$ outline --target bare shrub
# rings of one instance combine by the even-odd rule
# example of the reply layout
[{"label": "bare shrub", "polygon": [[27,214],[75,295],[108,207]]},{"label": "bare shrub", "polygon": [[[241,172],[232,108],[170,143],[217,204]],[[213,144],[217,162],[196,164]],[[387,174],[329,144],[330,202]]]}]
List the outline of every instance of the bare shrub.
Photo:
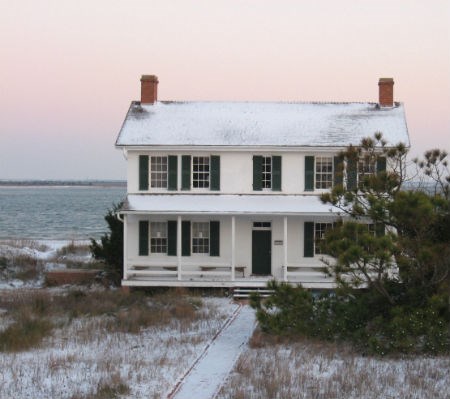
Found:
[{"label": "bare shrub", "polygon": [[57,250],[57,257],[61,257],[69,255],[85,255],[91,252],[90,251],[89,247],[90,248],[88,244],[84,244],[76,243],[73,239],[70,243],[64,246]]}]

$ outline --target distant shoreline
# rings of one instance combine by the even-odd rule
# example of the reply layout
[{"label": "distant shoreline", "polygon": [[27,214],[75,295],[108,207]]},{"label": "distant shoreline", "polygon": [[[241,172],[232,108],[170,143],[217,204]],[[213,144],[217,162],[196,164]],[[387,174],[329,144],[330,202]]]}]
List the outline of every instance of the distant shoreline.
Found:
[{"label": "distant shoreline", "polygon": [[74,187],[126,187],[126,181],[122,180],[0,180],[0,187],[69,187],[67,186]]}]

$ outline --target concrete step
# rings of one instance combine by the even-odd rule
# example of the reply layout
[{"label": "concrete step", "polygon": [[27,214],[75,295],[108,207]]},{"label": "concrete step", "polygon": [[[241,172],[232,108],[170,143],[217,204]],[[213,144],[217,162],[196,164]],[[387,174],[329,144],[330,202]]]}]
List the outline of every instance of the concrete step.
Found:
[{"label": "concrete step", "polygon": [[266,297],[270,296],[273,292],[273,290],[265,289],[267,288],[253,287],[236,287],[233,291],[233,297],[236,298],[249,298],[252,292],[253,293],[258,293],[262,297]]}]

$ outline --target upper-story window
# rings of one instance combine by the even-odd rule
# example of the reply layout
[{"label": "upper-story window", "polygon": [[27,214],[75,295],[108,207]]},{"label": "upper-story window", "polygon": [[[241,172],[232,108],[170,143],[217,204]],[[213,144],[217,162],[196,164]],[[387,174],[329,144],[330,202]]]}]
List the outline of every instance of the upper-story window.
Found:
[{"label": "upper-story window", "polygon": [[167,188],[168,178],[168,161],[167,156],[153,156],[150,158],[151,162],[150,161],[151,169],[150,174],[151,180],[151,185],[150,183],[151,188]]},{"label": "upper-story window", "polygon": [[281,156],[253,156],[253,191],[269,190],[276,191],[281,191]]},{"label": "upper-story window", "polygon": [[334,185],[342,183],[343,175],[343,163],[341,157],[325,156],[305,156],[304,173],[305,191],[310,191],[326,189],[331,189]]},{"label": "upper-story window", "polygon": [[194,156],[192,159],[192,188],[210,188],[210,157],[205,157]]},{"label": "upper-story window", "polygon": [[346,159],[346,182],[347,188],[353,190],[358,188],[364,181],[367,177],[386,171],[386,158],[383,156],[370,156],[364,155],[358,158],[350,158]]},{"label": "upper-story window", "polygon": [[375,174],[376,172],[376,160],[368,156],[366,156],[359,159],[357,168],[358,172],[358,182],[362,182],[363,181],[365,177],[368,177]]},{"label": "upper-story window", "polygon": [[178,157],[175,155],[164,156],[156,155],[148,156],[150,155],[139,155],[139,181],[138,186],[140,191],[146,191],[150,189],[177,190],[178,182]]},{"label": "upper-story window", "polygon": [[202,189],[208,189],[212,191],[220,191],[220,156],[216,155],[204,156],[200,156],[182,155],[181,160],[181,173],[182,171],[181,180],[181,190]]},{"label": "upper-story window", "polygon": [[271,189],[272,187],[272,157],[262,157],[262,188]]},{"label": "upper-story window", "polygon": [[332,188],[333,184],[333,157],[329,157],[317,156],[315,159],[315,189],[327,189]]}]

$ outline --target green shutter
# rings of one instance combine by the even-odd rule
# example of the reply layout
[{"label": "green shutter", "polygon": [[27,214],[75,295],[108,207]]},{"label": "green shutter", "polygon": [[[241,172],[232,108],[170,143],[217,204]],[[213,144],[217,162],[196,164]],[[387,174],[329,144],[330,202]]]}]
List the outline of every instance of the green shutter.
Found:
[{"label": "green shutter", "polygon": [[191,226],[190,221],[182,221],[182,256],[190,256],[191,254]]},{"label": "green shutter", "polygon": [[356,189],[357,185],[357,159],[354,157],[352,157],[347,160],[347,188],[348,190],[352,190]]},{"label": "green shutter", "polygon": [[190,190],[191,186],[191,156],[187,155],[183,155],[182,158],[182,185],[181,189],[184,190]]},{"label": "green shutter", "polygon": [[176,256],[177,254],[177,221],[168,221],[167,224],[168,241],[167,244],[167,254],[170,256]]},{"label": "green shutter", "polygon": [[149,186],[149,156],[145,155],[140,155],[139,158],[139,190],[148,190]]},{"label": "green shutter", "polygon": [[314,156],[305,156],[305,191],[313,191],[314,189]]},{"label": "green shutter", "polygon": [[178,157],[176,156],[168,156],[168,190],[175,191],[177,190],[177,184],[178,164]]},{"label": "green shutter", "polygon": [[334,186],[338,185],[342,185],[343,181],[343,163],[344,159],[342,155],[338,155],[340,156],[336,156],[333,158],[334,166],[334,171],[333,182]]},{"label": "green shutter", "polygon": [[220,156],[211,156],[210,159],[210,173],[211,171],[210,178],[210,190],[215,191],[220,191]]},{"label": "green shutter", "polygon": [[210,221],[210,256],[220,256],[220,222],[218,221]]},{"label": "green shutter", "polygon": [[148,256],[149,252],[149,222],[147,221],[139,221],[139,256]]},{"label": "green shutter", "polygon": [[281,156],[273,156],[272,159],[272,190],[275,191],[281,191],[282,173]]},{"label": "green shutter", "polygon": [[384,172],[386,171],[386,157],[379,157],[377,160],[377,173]]},{"label": "green shutter", "polygon": [[375,231],[376,237],[381,237],[385,235],[385,224],[383,223],[377,222],[379,223],[375,223]]},{"label": "green shutter", "polygon": [[314,257],[314,222],[304,222],[304,257]]},{"label": "green shutter", "polygon": [[261,191],[262,189],[262,156],[253,156],[253,190],[256,191]]}]

